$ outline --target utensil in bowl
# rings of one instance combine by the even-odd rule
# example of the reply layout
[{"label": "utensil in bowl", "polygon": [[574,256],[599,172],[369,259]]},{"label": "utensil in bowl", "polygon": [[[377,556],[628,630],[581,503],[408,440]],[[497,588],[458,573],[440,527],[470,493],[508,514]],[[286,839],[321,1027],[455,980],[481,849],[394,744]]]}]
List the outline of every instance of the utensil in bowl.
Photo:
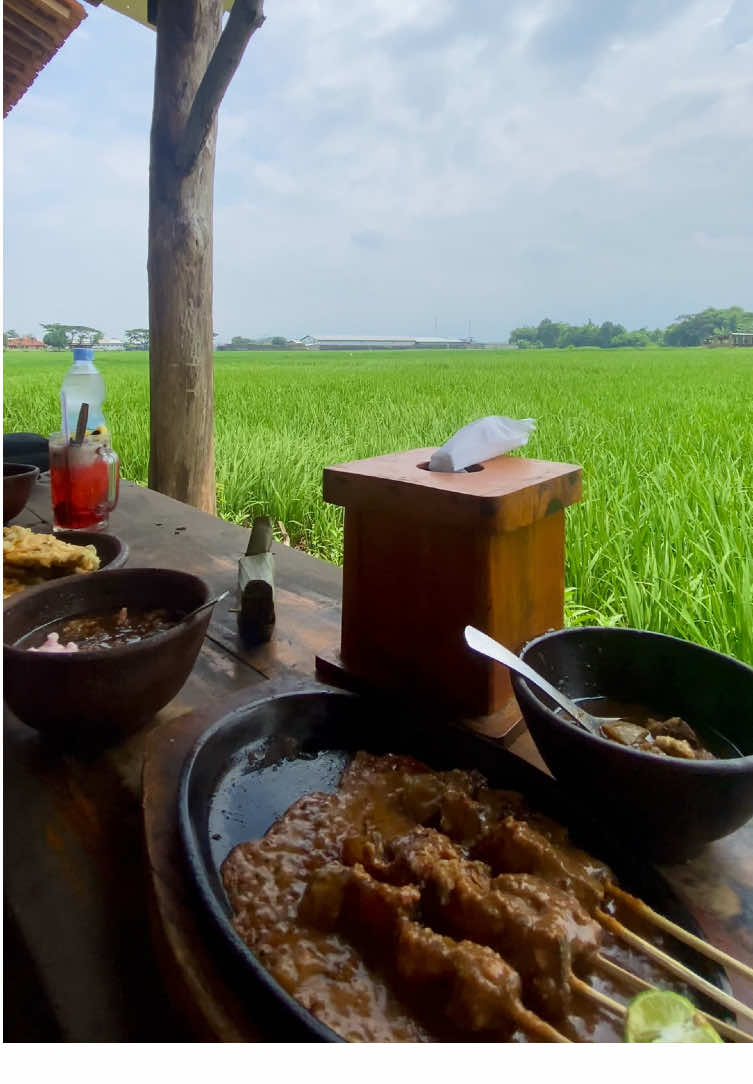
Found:
[{"label": "utensil in bowl", "polygon": [[185,622],[192,618],[203,611],[212,607],[229,595],[229,590],[226,590],[219,595],[212,598],[193,609],[179,618],[179,623]]},{"label": "utensil in bowl", "polygon": [[552,709],[551,702],[518,673],[512,674],[512,685],[530,734],[547,766],[561,784],[591,802],[596,816],[627,837],[649,857],[678,862],[694,855],[707,843],[732,833],[753,816],[753,667],[688,641],[641,630],[599,627],[581,627],[550,632],[527,643],[520,658],[574,700],[601,697],[644,705],[659,717],[677,715],[686,719],[713,753],[715,731],[738,748],[743,756],[710,760],[692,760],[656,756],[598,737],[576,726]]},{"label": "utensil in bowl", "polygon": [[6,524],[19,515],[28,502],[32,488],[39,475],[39,468],[30,464],[4,462],[3,467],[4,476],[3,523]]},{"label": "utensil in bowl", "polygon": [[601,726],[606,723],[619,721],[619,717],[594,716],[582,709],[511,651],[495,640],[469,624],[464,631],[466,641],[473,650],[506,666],[535,684],[572,717],[576,723],[591,733],[601,736]]},{"label": "utensil in bowl", "polygon": [[16,644],[22,637],[61,619],[114,611],[124,606],[138,610],[164,609],[173,614],[195,609],[208,601],[209,588],[205,581],[184,571],[138,568],[71,576],[11,596],[4,604],[4,696],[11,710],[25,723],[53,738],[69,743],[106,743],[138,729],[176,695],[187,679],[201,647],[211,614],[208,609],[136,643],[119,645],[108,650],[67,653],[32,652]]}]

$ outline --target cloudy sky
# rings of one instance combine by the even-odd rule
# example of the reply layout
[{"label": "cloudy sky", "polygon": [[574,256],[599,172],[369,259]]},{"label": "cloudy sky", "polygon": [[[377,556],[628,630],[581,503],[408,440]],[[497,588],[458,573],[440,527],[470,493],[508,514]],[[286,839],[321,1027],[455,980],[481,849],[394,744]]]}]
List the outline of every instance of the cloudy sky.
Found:
[{"label": "cloudy sky", "polygon": [[[215,327],[222,342],[235,335],[326,333],[444,335],[503,341],[512,327],[548,316],[573,322],[615,320],[632,327],[667,325],[678,313],[734,304],[752,307],[753,3],[749,0],[296,0],[265,0],[266,24],[252,39],[220,110],[215,193]],[[114,335],[147,322],[148,163],[155,33],[104,8],[88,8],[88,17],[4,122],[5,327],[39,334],[41,322],[84,323]]]}]

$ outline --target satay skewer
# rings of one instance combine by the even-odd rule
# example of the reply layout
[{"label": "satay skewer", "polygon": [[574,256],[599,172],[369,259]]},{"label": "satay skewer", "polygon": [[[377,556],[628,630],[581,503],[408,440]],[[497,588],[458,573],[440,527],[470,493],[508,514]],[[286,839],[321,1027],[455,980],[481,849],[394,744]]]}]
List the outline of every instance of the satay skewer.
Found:
[{"label": "satay skewer", "polygon": [[629,894],[612,883],[607,883],[607,890],[613,897],[639,915],[707,957],[724,966],[738,971],[750,981],[753,981],[753,968],[750,967],[656,912],[643,901]]},{"label": "satay skewer", "polygon": [[[637,990],[654,990],[658,988],[639,976],[615,963],[611,960],[599,954],[595,958],[596,965],[605,973],[630,985]],[[699,1010],[702,1014],[723,1037],[735,1042],[742,1042],[753,1043],[753,1036],[710,1014]]]},{"label": "satay skewer", "polygon": [[666,969],[720,1004],[737,1014],[753,1021],[753,1009],[721,990],[663,951],[630,930],[617,920],[600,909],[596,909],[595,916],[604,926],[621,939],[642,951],[645,954],[663,964]]},{"label": "satay skewer", "polygon": [[625,1017],[627,1010],[625,1006],[602,992],[597,990],[581,979],[577,976],[571,973],[569,980],[570,985],[573,991],[595,1001],[603,1007],[621,1016]]},{"label": "satay skewer", "polygon": [[545,1020],[522,1006],[517,1012],[511,1012],[511,1017],[523,1030],[531,1033],[537,1038],[542,1038],[549,1041],[561,1043],[568,1043],[572,1041]]}]

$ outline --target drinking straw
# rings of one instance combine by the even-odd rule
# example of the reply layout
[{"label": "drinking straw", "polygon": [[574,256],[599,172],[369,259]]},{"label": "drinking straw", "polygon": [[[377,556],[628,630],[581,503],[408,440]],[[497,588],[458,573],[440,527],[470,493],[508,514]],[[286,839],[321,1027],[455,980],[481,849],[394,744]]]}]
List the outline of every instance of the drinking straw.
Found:
[{"label": "drinking straw", "polygon": [[84,402],[81,406],[78,417],[75,436],[71,441],[72,444],[81,445],[85,436],[86,430],[86,425],[88,418],[89,404]]},{"label": "drinking straw", "polygon": [[67,397],[65,391],[61,391],[62,415],[62,428],[64,439],[64,443],[67,447],[70,438],[70,434],[68,424]]}]

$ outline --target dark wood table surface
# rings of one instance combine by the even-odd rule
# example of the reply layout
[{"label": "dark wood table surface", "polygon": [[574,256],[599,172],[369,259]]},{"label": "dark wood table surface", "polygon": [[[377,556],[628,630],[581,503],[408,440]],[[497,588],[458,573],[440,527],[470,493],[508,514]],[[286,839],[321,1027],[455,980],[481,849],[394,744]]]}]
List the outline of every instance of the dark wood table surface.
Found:
[{"label": "dark wood table surface", "polygon": [[[277,577],[277,626],[269,644],[245,649],[238,636],[233,595],[216,607],[202,651],[184,689],[141,731],[103,753],[73,756],[50,750],[37,734],[5,710],[5,1040],[97,1042],[236,1040],[261,1038],[252,1006],[242,1004],[206,949],[176,842],[175,799],[179,771],[187,751],[220,706],[254,698],[270,690],[315,681],[315,655],[331,653],[339,642],[341,569],[287,547],[275,546]],[[179,568],[199,574],[218,592],[236,585],[237,559],[245,550],[248,530],[126,482],[109,528],[130,545],[129,565]],[[733,835],[710,846],[694,861],[662,870],[711,942],[753,965],[753,821]],[[50,522],[49,486],[41,480],[17,523],[30,525]],[[523,731],[509,745],[513,752],[542,767],[530,737]],[[730,974],[735,995],[753,1005],[753,988]]]}]

